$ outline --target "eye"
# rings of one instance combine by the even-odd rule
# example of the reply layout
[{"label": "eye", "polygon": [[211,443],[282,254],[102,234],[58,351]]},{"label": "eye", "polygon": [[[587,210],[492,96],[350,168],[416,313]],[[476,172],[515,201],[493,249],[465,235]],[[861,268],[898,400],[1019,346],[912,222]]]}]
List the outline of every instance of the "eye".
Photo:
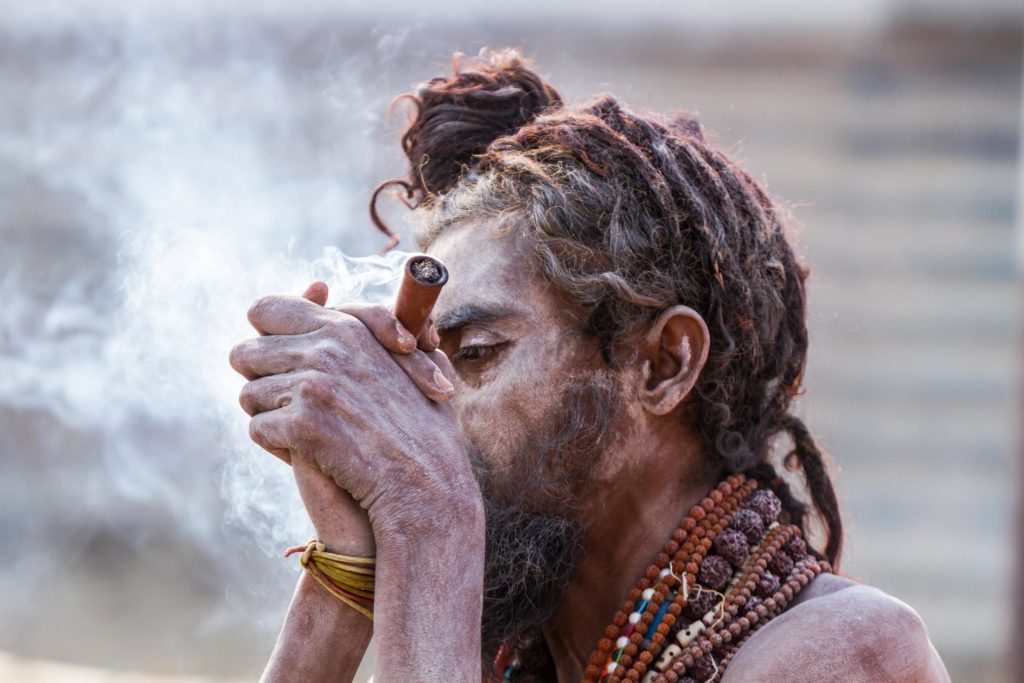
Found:
[{"label": "eye", "polygon": [[480,361],[488,359],[494,356],[503,344],[497,344],[495,345],[475,345],[461,346],[458,350],[451,358],[452,362],[465,361]]},{"label": "eye", "polygon": [[491,346],[461,346],[452,358],[454,360],[481,360],[489,357],[495,354],[498,349],[498,344]]}]

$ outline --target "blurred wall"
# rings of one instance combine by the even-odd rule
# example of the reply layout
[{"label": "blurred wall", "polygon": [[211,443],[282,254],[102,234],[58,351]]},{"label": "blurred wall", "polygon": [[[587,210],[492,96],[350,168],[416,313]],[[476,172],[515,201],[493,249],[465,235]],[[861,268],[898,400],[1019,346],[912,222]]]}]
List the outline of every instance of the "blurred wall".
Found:
[{"label": "blurred wall", "polygon": [[1014,396],[1017,291],[1014,238],[1021,112],[1021,8],[1003,0],[972,3],[860,0],[837,7],[792,1],[780,3],[630,3],[630,12],[587,4],[518,3],[512,11],[441,5],[428,16],[401,1],[356,7],[323,2],[241,5],[231,3],[40,5],[30,13],[12,5],[0,21],[0,429],[0,542],[18,550],[0,559],[0,648],[17,656],[154,672],[254,677],[267,656],[295,573],[266,553],[283,529],[267,501],[246,501],[223,482],[259,482],[265,471],[241,480],[221,413],[237,409],[200,380],[217,372],[232,332],[244,328],[244,301],[285,258],[308,263],[329,243],[356,254],[373,252],[382,242],[367,226],[364,204],[375,181],[402,172],[395,121],[383,117],[389,97],[447,69],[448,53],[508,44],[521,46],[571,99],[608,89],[639,108],[696,110],[717,139],[790,205],[811,268],[811,363],[799,407],[832,455],[850,531],[844,571],[892,593],[917,608],[956,680],[997,681],[1009,631],[1015,431]]}]

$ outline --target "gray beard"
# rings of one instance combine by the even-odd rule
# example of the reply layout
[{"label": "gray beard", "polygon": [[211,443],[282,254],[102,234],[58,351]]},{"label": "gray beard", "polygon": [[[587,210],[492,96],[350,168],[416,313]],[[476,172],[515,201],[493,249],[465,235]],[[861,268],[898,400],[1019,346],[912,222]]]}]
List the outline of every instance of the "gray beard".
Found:
[{"label": "gray beard", "polygon": [[574,374],[565,384],[558,410],[532,431],[525,444],[493,461],[515,464],[499,476],[488,469],[479,449],[471,448],[471,454],[484,499],[486,518],[485,570],[482,627],[482,652],[491,653],[503,642],[519,642],[536,638],[542,625],[556,613],[581,559],[585,526],[580,516],[593,486],[593,474],[617,424],[622,399],[620,387],[610,370]]}]

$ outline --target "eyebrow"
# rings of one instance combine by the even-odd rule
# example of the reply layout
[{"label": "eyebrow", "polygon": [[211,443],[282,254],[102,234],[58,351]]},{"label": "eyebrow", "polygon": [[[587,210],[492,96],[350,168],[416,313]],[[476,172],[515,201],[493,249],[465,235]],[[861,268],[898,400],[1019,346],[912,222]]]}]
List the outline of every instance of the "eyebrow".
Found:
[{"label": "eyebrow", "polygon": [[502,318],[523,316],[523,314],[517,309],[511,306],[503,305],[488,305],[466,304],[457,307],[438,318],[435,323],[438,333],[442,335],[471,324],[477,324],[495,321]]}]

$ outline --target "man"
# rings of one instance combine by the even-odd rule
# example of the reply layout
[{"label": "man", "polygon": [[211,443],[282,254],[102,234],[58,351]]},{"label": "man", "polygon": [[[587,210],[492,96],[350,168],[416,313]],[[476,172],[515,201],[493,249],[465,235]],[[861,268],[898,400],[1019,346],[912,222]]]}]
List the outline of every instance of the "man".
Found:
[{"label": "man", "polygon": [[[325,307],[327,288],[315,282],[302,297],[265,296],[249,312],[260,337],[235,346],[231,364],[250,380],[241,395],[255,442],[293,465],[296,481],[321,542],[334,554],[377,558],[372,623],[303,574],[265,680],[350,680],[374,629],[378,640],[376,681],[510,680],[942,681],[949,679],[914,610],[883,593],[829,572],[839,559],[843,531],[834,492],[813,436],[789,410],[806,364],[805,278],[774,205],[747,175],[708,143],[691,117],[666,120],[629,111],[609,95],[572,109],[514,51],[490,52],[419,88],[415,116],[402,138],[411,173],[401,184],[423,218],[420,247],[447,264],[452,274],[435,307],[433,325],[417,340],[382,306]],[[773,446],[784,432],[794,441],[786,463],[801,471],[805,489],[797,493],[777,474]],[[722,492],[735,497],[744,480],[742,511],[726,508]],[[691,552],[692,562],[670,559],[677,550]],[[804,582],[784,579],[806,569]]]}]

